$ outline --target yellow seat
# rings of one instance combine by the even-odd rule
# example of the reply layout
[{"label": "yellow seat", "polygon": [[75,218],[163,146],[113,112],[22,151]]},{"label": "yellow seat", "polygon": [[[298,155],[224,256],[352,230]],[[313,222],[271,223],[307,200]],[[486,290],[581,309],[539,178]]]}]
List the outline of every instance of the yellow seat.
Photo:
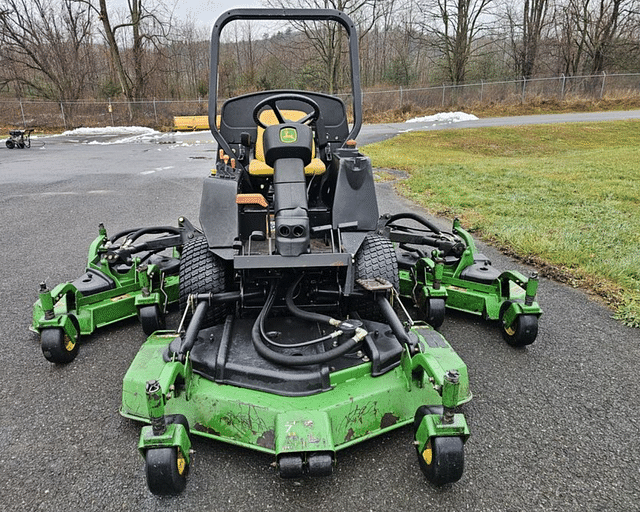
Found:
[{"label": "yellow seat", "polygon": [[[273,176],[274,170],[264,162],[264,156],[263,139],[264,129],[258,125],[257,132],[257,138],[255,150],[255,158],[250,162],[249,169],[249,173],[254,176],[268,177]],[[320,175],[327,171],[324,162],[320,159],[315,157],[315,143],[311,154],[314,157],[308,166],[305,167],[305,175]],[[260,119],[265,125],[270,126],[279,123],[272,109],[268,109],[260,114]],[[306,115],[306,112],[295,110],[281,110],[281,113],[284,118],[293,121],[297,121]]]}]

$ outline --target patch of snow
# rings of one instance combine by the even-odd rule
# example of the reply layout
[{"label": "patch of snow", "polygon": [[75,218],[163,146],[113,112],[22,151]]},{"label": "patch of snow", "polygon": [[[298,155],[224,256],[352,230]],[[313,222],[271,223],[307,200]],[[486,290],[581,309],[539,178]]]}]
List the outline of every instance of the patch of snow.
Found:
[{"label": "patch of snow", "polygon": [[160,133],[148,127],[132,126],[120,126],[116,127],[108,126],[106,127],[100,127],[92,128],[84,127],[66,131],[61,134],[64,135],[77,135],[81,136],[102,135],[113,135],[134,134],[136,135]]},{"label": "patch of snow", "polygon": [[476,116],[471,114],[467,114],[463,112],[450,112],[448,113],[439,113],[431,116],[421,117],[414,118],[406,121],[408,123],[453,123],[466,121],[470,121],[479,120]]}]

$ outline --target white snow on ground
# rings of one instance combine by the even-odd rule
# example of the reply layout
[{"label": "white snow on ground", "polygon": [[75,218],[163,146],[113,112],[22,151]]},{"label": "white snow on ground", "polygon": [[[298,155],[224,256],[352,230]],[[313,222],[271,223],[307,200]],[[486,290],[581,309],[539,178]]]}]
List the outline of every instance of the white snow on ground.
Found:
[{"label": "white snow on ground", "polygon": [[84,127],[66,131],[61,134],[64,135],[80,136],[101,135],[109,135],[134,134],[138,135],[143,134],[160,133],[148,127],[134,126],[120,126],[116,127],[108,126],[106,127],[100,127],[92,128]]},{"label": "white snow on ground", "polygon": [[476,116],[471,114],[467,114],[463,112],[451,112],[447,113],[439,113],[431,116],[421,117],[414,118],[406,121],[408,123],[454,123],[458,122],[478,120]]},{"label": "white snow on ground", "polygon": [[121,144],[141,142],[150,142],[155,140],[164,136],[164,134],[150,128],[137,126],[116,127],[106,126],[108,127],[88,128],[79,128],[72,130],[65,131],[60,135],[70,137],[79,137],[87,139],[94,138],[97,140],[84,141],[84,143],[101,145],[110,144]]},{"label": "white snow on ground", "polygon": [[80,142],[90,145],[105,145],[139,143],[170,143],[174,145],[190,146],[209,142],[207,138],[211,136],[209,131],[189,132],[189,136],[200,136],[198,140],[183,140],[185,134],[173,132],[160,132],[147,127],[133,126],[119,126],[115,127],[107,126],[109,127],[89,128],[80,128],[63,132],[61,135],[66,137],[72,142]]}]

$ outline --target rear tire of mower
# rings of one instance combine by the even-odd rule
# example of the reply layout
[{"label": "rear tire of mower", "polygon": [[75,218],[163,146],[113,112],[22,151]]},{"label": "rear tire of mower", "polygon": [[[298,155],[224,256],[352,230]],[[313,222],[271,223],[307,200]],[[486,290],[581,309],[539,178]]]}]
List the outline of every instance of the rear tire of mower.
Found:
[{"label": "rear tire of mower", "polygon": [[[381,278],[390,282],[397,291],[399,287],[399,278],[396,252],[391,241],[387,238],[370,232],[365,238],[355,257],[354,269],[355,273],[355,280]],[[378,306],[372,296],[352,301],[351,307],[365,319],[385,321]]]},{"label": "rear tire of mower", "polygon": [[[218,293],[226,291],[230,278],[226,263],[211,252],[205,237],[197,237],[186,244],[182,252],[179,275],[179,303],[181,314],[187,307],[189,294]],[[229,307],[222,303],[221,305],[210,305],[201,328],[205,328],[223,322],[227,315]],[[192,312],[187,312],[186,320],[191,320]]]}]

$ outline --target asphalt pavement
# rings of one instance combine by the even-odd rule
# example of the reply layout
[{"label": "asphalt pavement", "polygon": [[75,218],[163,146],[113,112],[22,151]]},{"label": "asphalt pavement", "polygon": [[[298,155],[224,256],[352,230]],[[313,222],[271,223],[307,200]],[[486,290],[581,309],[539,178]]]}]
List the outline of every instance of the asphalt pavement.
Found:
[{"label": "asphalt pavement", "polygon": [[[0,322],[7,327],[0,349],[0,390],[0,507],[4,510],[83,510],[348,511],[406,511],[429,510],[519,511],[542,510],[583,511],[640,510],[640,416],[636,379],[640,360],[639,332],[611,319],[611,311],[582,291],[541,278],[538,300],[544,310],[536,343],[519,351],[502,342],[498,327],[469,315],[449,312],[441,331],[468,366],[474,400],[463,407],[472,435],[465,447],[465,473],[458,483],[438,489],[427,483],[418,468],[411,427],[405,427],[338,453],[338,464],[331,478],[281,480],[265,454],[194,437],[195,456],[186,491],[177,498],[155,498],[146,488],[143,461],[136,450],[141,425],[119,416],[122,377],[145,338],[136,320],[100,330],[83,342],[77,360],[66,366],[54,366],[43,358],[37,336],[27,330],[40,281],[52,285],[78,277],[84,270],[88,248],[102,221],[110,233],[135,226],[176,224],[179,215],[197,222],[202,181],[215,161],[215,147],[209,134],[167,135],[115,143],[122,139],[112,134],[83,138],[63,136],[36,139],[46,145],[28,150],[0,150],[0,200],[2,259],[0,270]],[[418,207],[394,194],[394,181],[377,185],[380,212],[419,211]],[[360,144],[408,130],[407,125],[364,127]],[[532,271],[487,246],[479,244],[496,268]],[[178,322],[174,312],[168,322]],[[451,221],[438,219],[446,227]]]}]

